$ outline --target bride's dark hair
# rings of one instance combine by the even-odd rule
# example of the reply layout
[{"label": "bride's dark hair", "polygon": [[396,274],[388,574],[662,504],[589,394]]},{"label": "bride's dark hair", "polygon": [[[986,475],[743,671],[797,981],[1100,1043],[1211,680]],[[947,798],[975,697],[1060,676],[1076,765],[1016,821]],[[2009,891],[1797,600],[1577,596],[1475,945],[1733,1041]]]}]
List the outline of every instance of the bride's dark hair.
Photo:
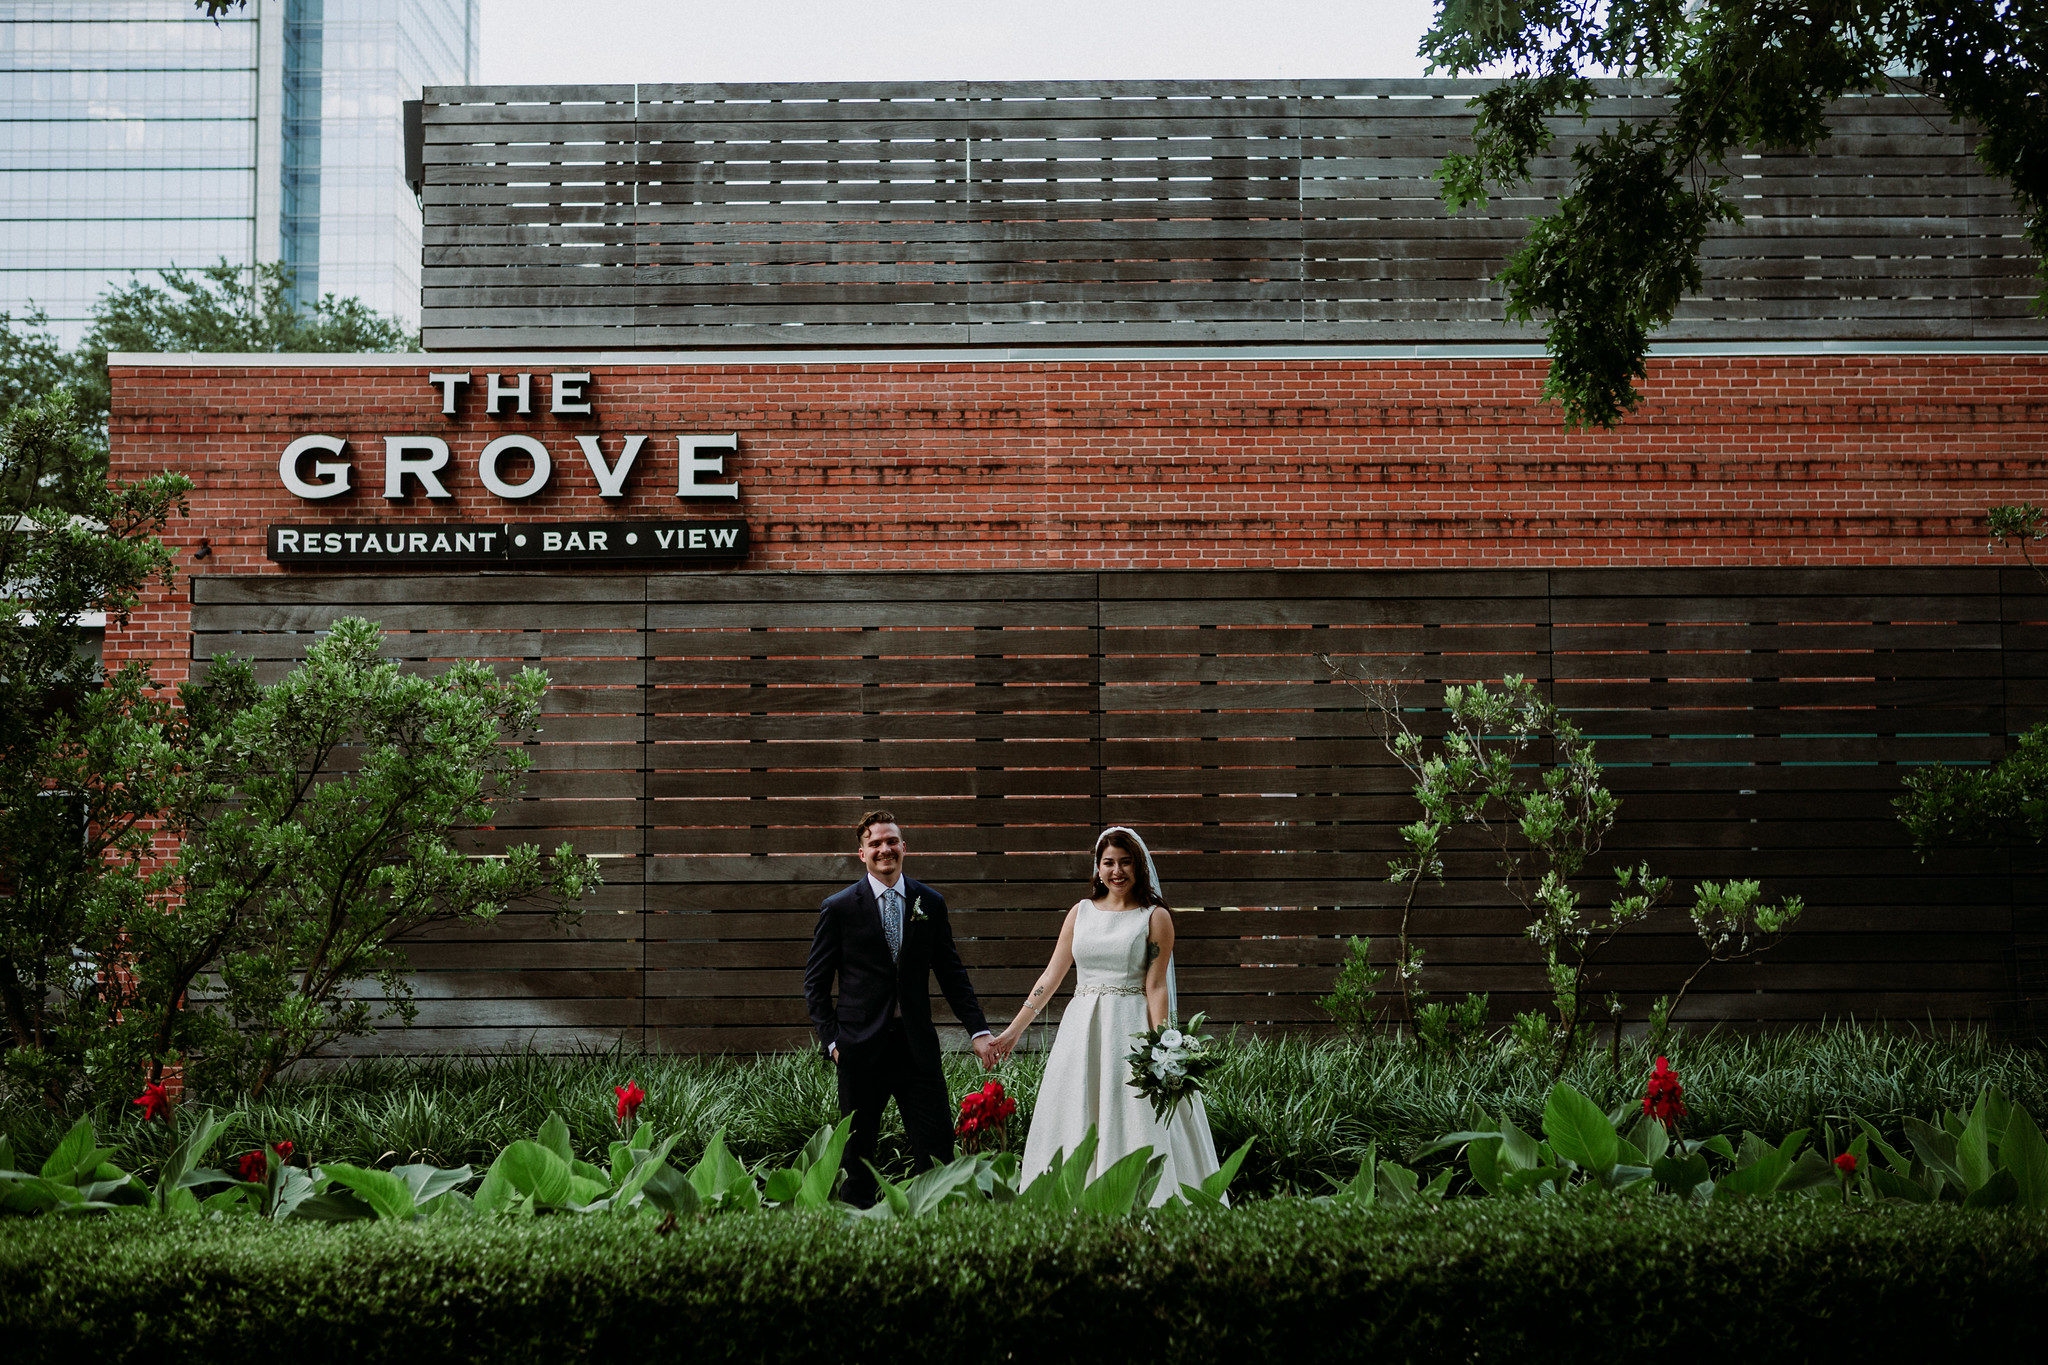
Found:
[{"label": "bride's dark hair", "polygon": [[1147,854],[1130,834],[1120,829],[1110,829],[1097,840],[1091,862],[1091,898],[1108,895],[1108,888],[1094,873],[1106,847],[1119,847],[1132,857],[1135,884],[1132,898],[1141,907],[1170,907],[1152,884]]}]

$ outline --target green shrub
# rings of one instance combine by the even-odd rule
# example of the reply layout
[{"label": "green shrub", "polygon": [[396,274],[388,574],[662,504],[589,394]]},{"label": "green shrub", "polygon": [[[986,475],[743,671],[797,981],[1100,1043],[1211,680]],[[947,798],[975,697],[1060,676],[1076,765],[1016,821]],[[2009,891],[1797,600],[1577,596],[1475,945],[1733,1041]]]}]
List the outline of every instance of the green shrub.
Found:
[{"label": "green shrub", "polygon": [[1120,1359],[1193,1361],[1710,1359],[1740,1349],[1746,1362],[1832,1358],[1947,1358],[1962,1350],[2040,1351],[2048,1302],[2048,1222],[2033,1216],[1911,1207],[1852,1212],[1805,1202],[1699,1210],[1599,1196],[1574,1200],[1462,1201],[1395,1212],[1330,1209],[1284,1199],[1222,1214],[1180,1209],[1132,1221],[988,1208],[909,1224],[846,1226],[826,1215],[713,1220],[658,1237],[649,1221],[541,1218],[505,1223],[236,1228],[196,1221],[168,1227],[119,1218],[15,1224],[0,1245],[0,1335],[17,1365],[48,1361],[319,1361],[820,1360]]}]

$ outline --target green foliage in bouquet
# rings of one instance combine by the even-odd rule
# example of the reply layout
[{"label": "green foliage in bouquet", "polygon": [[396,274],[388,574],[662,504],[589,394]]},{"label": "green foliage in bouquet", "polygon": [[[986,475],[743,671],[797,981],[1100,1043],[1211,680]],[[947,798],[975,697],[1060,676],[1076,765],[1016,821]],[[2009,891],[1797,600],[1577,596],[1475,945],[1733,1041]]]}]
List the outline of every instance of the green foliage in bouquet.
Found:
[{"label": "green foliage in bouquet", "polygon": [[1141,1093],[1150,1102],[1159,1121],[1167,1122],[1182,1101],[1203,1090],[1202,1079],[1223,1060],[1214,1039],[1199,1032],[1207,1015],[1197,1013],[1182,1030],[1171,1018],[1154,1028],[1132,1035],[1138,1044],[1126,1058],[1133,1072],[1127,1084]]}]

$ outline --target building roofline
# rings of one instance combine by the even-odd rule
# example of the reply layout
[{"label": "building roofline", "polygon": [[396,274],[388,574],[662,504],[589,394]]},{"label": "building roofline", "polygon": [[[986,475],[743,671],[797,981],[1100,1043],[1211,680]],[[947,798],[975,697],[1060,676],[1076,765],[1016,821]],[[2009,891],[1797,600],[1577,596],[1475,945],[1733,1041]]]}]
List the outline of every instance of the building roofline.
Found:
[{"label": "building roofline", "polygon": [[[1541,359],[1546,353],[1543,345],[1486,343],[1427,345],[1389,343],[1321,346],[1205,345],[1142,347],[985,347],[633,350],[533,350],[372,353],[111,353],[109,367],[186,368],[507,368],[521,365],[682,366],[803,366],[1137,362],[1142,361],[1241,362]],[[1788,356],[2048,355],[2048,340],[2005,341],[1798,341],[1747,343],[1676,343],[1651,346],[1651,359]]]}]

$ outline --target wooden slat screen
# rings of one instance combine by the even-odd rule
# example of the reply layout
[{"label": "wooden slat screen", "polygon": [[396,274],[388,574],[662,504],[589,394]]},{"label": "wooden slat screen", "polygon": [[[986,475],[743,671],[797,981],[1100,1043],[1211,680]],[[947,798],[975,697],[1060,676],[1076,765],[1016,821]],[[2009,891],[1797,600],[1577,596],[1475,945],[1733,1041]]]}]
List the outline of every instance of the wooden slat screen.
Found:
[{"label": "wooden slat screen", "polygon": [[[1005,1014],[1042,965],[1063,908],[1085,892],[1086,848],[1103,823],[1146,830],[1179,913],[1182,1008],[1257,1030],[1316,1028],[1345,934],[1370,934],[1387,949],[1399,898],[1384,869],[1414,805],[1354,693],[1326,678],[1316,654],[1404,684],[1421,728],[1436,728],[1443,683],[1531,676],[1583,722],[1625,804],[1609,861],[1647,860],[1680,883],[1752,876],[1813,906],[1798,932],[1761,964],[1709,970],[1687,999],[1685,1018],[1771,1024],[1831,1018],[2028,1018],[2041,994],[2043,922],[2033,885],[1996,852],[1910,853],[1889,807],[1910,764],[1991,759],[2043,711],[2045,596],[2030,579],[1992,570],[946,573],[196,579],[194,657],[253,653],[274,676],[335,616],[360,613],[386,624],[394,656],[426,669],[458,656],[546,667],[555,679],[529,794],[481,843],[568,838],[603,858],[610,885],[568,934],[525,912],[489,929],[438,932],[413,948],[423,1003],[419,1027],[378,1041],[386,1049],[628,1041],[695,1051],[793,1046],[805,1040],[800,971],[818,900],[855,876],[850,825],[864,807],[887,802],[908,825],[915,874],[947,891],[979,992]],[[1524,918],[1469,840],[1417,905],[1433,990],[1491,992],[1497,1015],[1541,1004]],[[1600,988],[1620,990],[1636,1019],[1699,960],[1690,925],[1675,911],[1616,945]]]},{"label": "wooden slat screen", "polygon": [[[1569,148],[1624,115],[1656,111],[1660,96],[1612,82],[1584,127],[1572,120],[1527,190],[1455,216],[1445,213],[1434,176],[1444,154],[1468,148],[1474,81],[1350,81],[447,87],[427,91],[423,319],[428,348],[1527,341],[1502,321],[1495,274],[1533,215],[1547,210],[1569,175]],[[1975,163],[1974,137],[1933,100],[1904,94],[1846,101],[1821,155],[1744,154],[1729,163],[1746,221],[1708,239],[1704,287],[1661,336],[1670,340],[2043,338],[2048,324],[2030,312],[2035,263],[2005,187]]]}]

